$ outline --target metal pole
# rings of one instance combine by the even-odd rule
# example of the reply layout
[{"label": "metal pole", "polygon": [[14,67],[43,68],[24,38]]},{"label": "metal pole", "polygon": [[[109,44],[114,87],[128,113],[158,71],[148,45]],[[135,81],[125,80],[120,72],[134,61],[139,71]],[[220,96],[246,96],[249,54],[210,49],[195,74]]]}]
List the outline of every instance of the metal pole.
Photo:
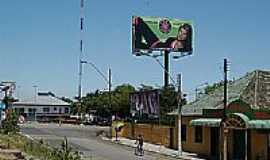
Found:
[{"label": "metal pole", "polygon": [[182,120],[181,113],[181,108],[182,92],[182,75],[180,74],[179,73],[177,77],[178,83],[178,156],[182,156],[182,141],[181,137],[182,139],[181,135],[182,137],[181,131],[182,123],[181,118]]},{"label": "metal pole", "polygon": [[80,47],[79,64],[79,78],[78,95],[78,103],[79,101],[78,108],[78,113],[80,116],[82,106],[81,102],[82,94],[82,69],[83,61],[82,63],[83,49],[83,30],[84,17],[83,13],[84,7],[84,0],[81,0],[80,3]]},{"label": "metal pole", "polygon": [[164,73],[164,87],[168,87],[169,83],[169,51],[165,50],[164,57],[164,66],[165,68]]},{"label": "metal pole", "polygon": [[[224,62],[224,104],[223,115],[223,119],[227,118],[226,117],[226,113],[227,101],[227,70],[228,72],[227,65],[227,60],[225,57]],[[228,129],[227,131],[226,126],[224,123],[224,129],[223,127],[224,131],[223,132],[224,138],[223,153],[224,151],[223,156],[223,160],[227,160],[227,156],[228,158],[227,153],[228,155],[227,150],[227,137],[228,139],[227,135]]]},{"label": "metal pole", "polygon": [[80,114],[81,106],[81,102],[82,88],[81,84],[82,82],[82,64],[80,59],[79,68],[79,82],[78,95],[78,99],[79,103],[78,108],[78,114]]},{"label": "metal pole", "polygon": [[[109,79],[108,77],[109,81],[109,85],[108,83],[109,87],[109,107],[111,111],[111,112],[110,116],[112,116],[112,109],[111,96],[111,68],[109,68]],[[111,118],[112,117],[110,117],[110,118]]]},{"label": "metal pole", "polygon": [[[111,95],[111,85],[112,87],[111,82],[112,84],[111,79],[111,68],[109,68],[108,79],[108,83],[109,87],[108,85],[109,89],[109,108],[110,112],[109,116],[111,116],[109,118],[111,119],[111,123],[110,127],[111,139],[112,137],[112,129],[113,131],[112,125],[112,121],[113,123],[112,118],[112,110]],[[116,141],[117,139],[117,131],[116,133]]]},{"label": "metal pole", "polygon": [[34,88],[34,100],[36,104],[37,98],[37,87],[39,86],[35,85],[33,86]]},{"label": "metal pole", "polygon": [[226,113],[227,101],[227,73],[228,69],[227,64],[227,59],[224,59],[224,119],[226,117]]},{"label": "metal pole", "polygon": [[[37,102],[37,87],[39,86],[35,85],[33,86],[34,88],[34,94],[35,94],[34,96],[35,106]],[[36,109],[33,109],[34,115],[34,119],[36,122]]]}]

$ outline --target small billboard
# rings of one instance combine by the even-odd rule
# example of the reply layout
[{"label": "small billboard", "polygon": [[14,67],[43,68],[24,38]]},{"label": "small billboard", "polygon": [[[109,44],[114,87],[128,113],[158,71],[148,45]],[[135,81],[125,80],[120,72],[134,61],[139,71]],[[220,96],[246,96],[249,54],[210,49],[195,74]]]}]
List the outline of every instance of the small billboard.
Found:
[{"label": "small billboard", "polygon": [[190,21],[186,21],[175,19],[170,18],[150,17],[144,17],[132,16],[132,51],[134,55],[141,52],[145,52],[160,51],[164,51],[166,50],[170,52],[184,52],[192,55],[193,47],[193,29],[192,25]]},{"label": "small billboard", "polygon": [[137,113],[141,115],[143,114],[147,114],[153,116],[158,116],[159,114],[159,94],[158,90],[152,90],[150,91],[143,91],[135,92],[130,94],[130,99],[131,113]]}]

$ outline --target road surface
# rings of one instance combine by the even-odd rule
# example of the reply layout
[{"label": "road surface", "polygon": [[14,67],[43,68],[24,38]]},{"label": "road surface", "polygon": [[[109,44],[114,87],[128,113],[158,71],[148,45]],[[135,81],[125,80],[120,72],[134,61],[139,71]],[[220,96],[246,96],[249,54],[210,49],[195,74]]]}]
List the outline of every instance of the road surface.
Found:
[{"label": "road surface", "polygon": [[170,157],[163,156],[155,153],[145,152],[145,155],[143,157],[135,156],[134,153],[134,149],[129,147],[112,143],[108,141],[104,141],[99,137],[95,136],[97,132],[102,131],[109,132],[109,127],[86,126],[70,125],[64,125],[60,126],[57,124],[46,124],[32,123],[28,123],[21,126],[21,132],[30,136],[35,139],[42,139],[47,142],[50,146],[55,147],[60,145],[65,136],[68,140],[68,141],[72,148],[83,153],[84,156],[89,158],[94,157],[99,160],[174,160],[174,158]]}]

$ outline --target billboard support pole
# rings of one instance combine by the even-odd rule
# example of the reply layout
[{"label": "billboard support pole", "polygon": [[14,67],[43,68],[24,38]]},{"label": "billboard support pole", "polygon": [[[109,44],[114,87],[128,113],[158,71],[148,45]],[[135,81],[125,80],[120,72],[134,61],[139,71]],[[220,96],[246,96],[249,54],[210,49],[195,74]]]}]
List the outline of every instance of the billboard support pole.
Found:
[{"label": "billboard support pole", "polygon": [[168,87],[169,83],[169,51],[167,50],[165,50],[164,55],[164,68],[165,66],[164,75],[164,86],[165,88]]},{"label": "billboard support pole", "polygon": [[181,128],[182,130],[181,126],[182,128],[182,117],[181,113],[182,107],[181,100],[182,102],[182,75],[180,74],[177,75],[178,85],[178,102],[177,100],[178,104],[177,102],[178,108],[178,156],[182,156],[182,133]]}]

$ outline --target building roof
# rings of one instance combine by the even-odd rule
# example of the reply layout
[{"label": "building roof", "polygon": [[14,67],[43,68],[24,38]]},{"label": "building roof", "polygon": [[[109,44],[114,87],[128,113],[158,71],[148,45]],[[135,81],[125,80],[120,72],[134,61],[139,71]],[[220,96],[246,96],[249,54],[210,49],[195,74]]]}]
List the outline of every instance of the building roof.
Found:
[{"label": "building roof", "polygon": [[66,102],[65,102],[62,100],[49,94],[38,94],[37,96],[32,98],[26,99],[19,99],[19,101],[18,102],[14,102],[13,105],[17,106],[21,105],[36,106],[42,106],[40,105],[45,106],[70,106],[70,104]]},{"label": "building roof", "polygon": [[[236,80],[229,83],[228,86],[228,104],[236,100],[240,99],[250,105],[252,109],[270,109],[270,72],[268,71],[255,70],[254,72],[248,73],[244,76]],[[203,109],[222,109],[223,107],[224,91],[224,87],[222,86],[215,90],[210,94],[205,94],[199,99],[193,102],[186,105],[182,106],[182,115],[190,116],[195,115],[203,115]],[[177,114],[176,110],[173,114]]]}]

